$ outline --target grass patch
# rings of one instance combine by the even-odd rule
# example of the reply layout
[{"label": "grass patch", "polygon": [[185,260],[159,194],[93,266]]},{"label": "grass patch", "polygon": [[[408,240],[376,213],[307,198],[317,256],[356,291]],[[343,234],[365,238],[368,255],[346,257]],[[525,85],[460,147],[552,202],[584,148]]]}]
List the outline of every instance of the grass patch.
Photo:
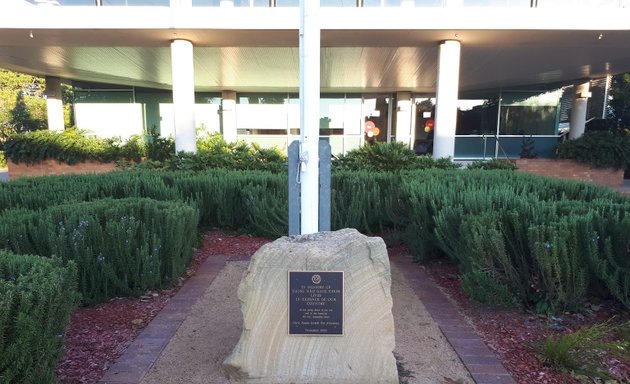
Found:
[{"label": "grass patch", "polygon": [[627,336],[630,332],[630,320],[616,325],[610,320],[563,335],[549,337],[537,347],[543,358],[544,363],[552,368],[578,375],[583,375],[605,379],[610,378],[602,364],[604,355],[611,355],[623,359],[630,359],[630,340]]}]

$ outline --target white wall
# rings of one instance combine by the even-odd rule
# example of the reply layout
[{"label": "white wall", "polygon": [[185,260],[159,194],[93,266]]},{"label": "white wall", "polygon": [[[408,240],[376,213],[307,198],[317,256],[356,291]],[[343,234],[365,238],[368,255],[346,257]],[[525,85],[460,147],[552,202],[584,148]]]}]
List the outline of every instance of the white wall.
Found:
[{"label": "white wall", "polygon": [[[211,133],[220,132],[220,122],[218,112],[220,105],[216,104],[195,104],[195,127],[198,128],[205,127],[207,133]],[[160,132],[162,137],[175,137],[173,106],[171,103],[160,103],[159,108],[161,120]]]},{"label": "white wall", "polygon": [[106,138],[115,137],[121,137],[124,141],[133,135],[141,135],[144,133],[142,108],[142,104],[116,103],[75,103],[75,118],[77,128],[88,131],[98,137]]}]

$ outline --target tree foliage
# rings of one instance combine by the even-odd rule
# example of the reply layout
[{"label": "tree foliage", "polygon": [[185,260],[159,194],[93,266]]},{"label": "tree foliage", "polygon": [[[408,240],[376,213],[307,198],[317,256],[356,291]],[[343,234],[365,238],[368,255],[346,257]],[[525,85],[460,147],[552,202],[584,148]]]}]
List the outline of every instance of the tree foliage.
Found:
[{"label": "tree foliage", "polygon": [[609,111],[610,117],[615,119],[621,127],[630,127],[630,73],[626,73],[613,76],[609,93],[611,98],[609,102]]},{"label": "tree foliage", "polygon": [[46,109],[46,102],[44,96],[45,82],[43,78],[28,75],[0,69],[0,145],[4,144],[8,137],[16,133],[27,132],[47,128]]}]

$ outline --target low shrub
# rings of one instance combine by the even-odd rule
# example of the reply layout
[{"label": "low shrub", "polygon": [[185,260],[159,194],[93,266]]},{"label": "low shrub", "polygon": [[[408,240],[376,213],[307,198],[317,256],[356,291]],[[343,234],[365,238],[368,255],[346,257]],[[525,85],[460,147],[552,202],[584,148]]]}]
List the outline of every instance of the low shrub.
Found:
[{"label": "low shrub", "polygon": [[83,296],[83,302],[87,304],[101,302],[115,296],[127,295],[137,295],[175,280],[181,276],[191,258],[196,239],[196,230],[198,222],[198,209],[180,202],[167,202],[141,198],[118,199],[108,199],[54,206],[41,211],[29,211],[25,210],[5,211],[0,222],[0,243],[3,248],[19,253],[29,253],[49,257],[53,255],[76,262],[78,269],[78,286]]},{"label": "low shrub", "polygon": [[0,151],[0,169],[6,169],[7,165],[7,163],[4,155],[4,151]]},{"label": "low shrub", "polygon": [[440,169],[455,169],[460,166],[454,163],[449,159],[434,159],[430,156],[417,156],[414,151],[404,144],[400,142],[385,143],[381,142],[377,142],[373,144],[366,144],[359,148],[348,151],[345,155],[337,155],[332,164],[333,169],[337,170],[370,171],[398,172],[406,170],[437,168]]},{"label": "low shrub", "polygon": [[105,198],[145,197],[157,200],[175,200],[180,199],[180,192],[173,184],[175,175],[168,173],[146,172],[119,171],[103,174],[62,175],[33,178],[23,178],[0,184],[0,211],[8,209],[21,208],[33,210],[44,209],[51,206],[65,203],[89,201]]},{"label": "low shrub", "polygon": [[131,160],[139,162],[146,153],[143,140],[136,135],[123,143],[119,138],[105,139],[89,136],[83,131],[75,129],[70,129],[60,132],[44,130],[13,135],[4,144],[5,157],[15,163],[26,163],[31,164],[40,162],[44,160],[51,159],[70,164],[86,161],[111,162],[118,160]]},{"label": "low shrub", "polygon": [[508,160],[493,159],[489,160],[480,160],[474,161],[467,166],[467,169],[472,170],[515,170],[518,168],[514,162]]},{"label": "low shrub", "polygon": [[287,157],[278,148],[262,148],[257,144],[248,144],[242,141],[234,143],[227,143],[220,134],[211,134],[197,137],[197,153],[179,152],[163,162],[162,168],[166,170],[191,171],[202,171],[210,169],[243,170],[254,170],[278,173],[286,172]]},{"label": "low shrub", "polygon": [[403,227],[406,216],[400,210],[400,194],[399,183],[402,176],[386,172],[370,172],[364,171],[358,172],[338,171],[333,173],[331,200],[332,209],[331,216],[331,225],[333,229],[349,228],[355,228],[361,232],[370,234],[377,233],[381,234],[390,230],[396,230]]},{"label": "low shrub", "polygon": [[630,230],[630,201],[616,192],[602,187],[537,177],[506,171],[435,172],[425,171],[410,174],[401,179],[402,198],[407,204],[407,243],[419,261],[445,256],[458,263],[462,276],[463,288],[478,300],[505,306],[516,303],[550,312],[578,308],[587,294],[599,291],[598,287],[605,286],[613,297],[630,308],[630,244],[625,233]]},{"label": "low shrub", "polygon": [[154,161],[160,163],[165,161],[170,158],[176,153],[175,146],[175,142],[172,138],[168,138],[160,137],[158,134],[154,133],[147,139],[146,146],[146,155],[148,160]]},{"label": "low shrub", "polygon": [[27,384],[56,383],[54,372],[57,361],[63,356],[63,335],[68,324],[71,313],[78,303],[80,297],[76,291],[77,272],[75,263],[71,262],[64,263],[58,258],[45,258],[29,255],[18,255],[0,249],[0,378],[2,383],[18,383]]},{"label": "low shrub", "polygon": [[630,135],[624,132],[596,131],[585,132],[580,138],[566,141],[558,146],[557,154],[558,158],[565,159],[573,159],[579,162],[588,164],[595,167],[605,167],[630,169]]}]

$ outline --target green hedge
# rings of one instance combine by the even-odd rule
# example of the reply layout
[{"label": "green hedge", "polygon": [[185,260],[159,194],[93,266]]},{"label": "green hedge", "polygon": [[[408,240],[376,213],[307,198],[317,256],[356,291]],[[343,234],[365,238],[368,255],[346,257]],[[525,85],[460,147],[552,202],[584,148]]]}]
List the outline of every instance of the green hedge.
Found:
[{"label": "green hedge", "polygon": [[503,305],[518,303],[536,307],[540,312],[577,308],[587,294],[605,286],[613,296],[626,305],[630,305],[630,243],[623,231],[628,230],[630,218],[630,200],[611,190],[587,184],[543,178],[506,171],[490,172],[423,173],[403,180],[403,189],[408,193],[410,218],[407,241],[417,258],[422,260],[445,255],[460,264],[463,288],[477,300]]},{"label": "green hedge", "polygon": [[24,162],[30,164],[37,163],[48,159],[52,159],[69,164],[92,160],[102,162],[110,162],[118,160],[127,160],[140,161],[141,157],[146,155],[144,140],[138,135],[123,143],[120,139],[105,139],[89,136],[85,132],[74,129],[69,129],[61,132],[42,130],[14,135],[9,138],[4,145],[5,157],[16,163]]},{"label": "green hedge", "polygon": [[77,304],[79,297],[76,291],[76,265],[72,262],[63,263],[59,258],[46,259],[38,256],[13,254],[0,249],[0,382],[8,384],[14,383],[27,384],[56,383],[54,372],[56,364],[63,354],[63,334],[68,324],[70,314]]},{"label": "green hedge", "polygon": [[386,143],[382,142],[367,143],[363,146],[349,151],[345,154],[341,154],[336,157],[332,164],[333,169],[338,170],[363,171],[375,171],[398,172],[407,170],[430,169],[434,168],[441,169],[456,169],[461,166],[453,162],[448,158],[434,159],[430,156],[417,156],[414,151],[404,144],[399,142]]},{"label": "green hedge", "polygon": [[581,137],[573,140],[569,140],[559,145],[557,153],[558,158],[567,159],[574,159],[579,162],[585,163],[595,167],[602,167],[630,169],[630,134],[623,132],[599,131],[588,131]]},{"label": "green hedge", "polygon": [[[428,169],[413,171],[389,172],[336,170],[332,178],[332,228],[354,227],[365,233],[397,236],[406,242],[418,260],[448,257],[460,265],[464,288],[479,300],[507,305],[518,303],[544,310],[559,310],[579,306],[586,293],[606,291],[630,307],[629,245],[623,234],[629,231],[629,199],[612,190],[590,184],[557,180],[509,171],[455,170]],[[102,198],[145,197],[199,210],[199,226],[225,228],[276,237],[287,233],[287,174],[253,171],[212,170],[203,172],[139,171],[92,175],[48,177],[0,184],[0,208],[6,216],[21,217],[16,223],[7,218],[6,231],[16,235],[29,233],[22,228],[37,216],[32,210],[42,210],[45,216],[57,211],[48,205],[61,204],[68,207],[96,204]],[[52,229],[42,229],[41,233],[33,232],[28,247],[14,249],[20,252],[38,254],[53,246],[39,244]],[[56,208],[74,220],[64,227],[77,230],[82,218],[72,213],[70,208]],[[119,231],[132,225],[124,221],[122,216],[107,221]],[[57,246],[71,249],[69,229]],[[98,252],[84,256],[93,261],[98,258]],[[139,287],[149,283],[132,283],[131,291]],[[98,244],[100,237],[89,238]],[[107,282],[108,290],[116,284]]]},{"label": "green hedge", "polygon": [[17,253],[26,253],[49,257],[53,255],[76,262],[78,269],[78,285],[83,297],[83,302],[89,304],[100,302],[116,296],[137,295],[175,280],[181,276],[191,258],[196,239],[198,216],[197,209],[180,202],[167,202],[141,198],[107,199],[53,206],[40,211],[19,210],[5,211],[0,220],[0,243],[2,247]]}]

